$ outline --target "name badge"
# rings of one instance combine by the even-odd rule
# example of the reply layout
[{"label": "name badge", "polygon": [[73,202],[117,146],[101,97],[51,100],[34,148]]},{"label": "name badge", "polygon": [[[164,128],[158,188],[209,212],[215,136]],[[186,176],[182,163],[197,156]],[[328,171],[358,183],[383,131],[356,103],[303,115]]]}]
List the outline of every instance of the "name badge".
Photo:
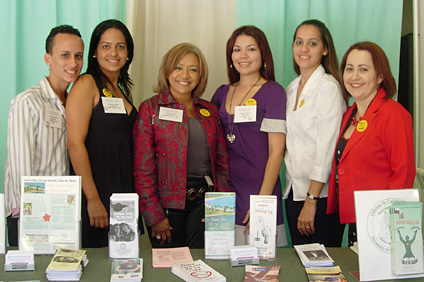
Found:
[{"label": "name badge", "polygon": [[257,105],[252,105],[248,106],[236,106],[235,108],[234,123],[254,122],[256,122],[256,119]]},{"label": "name badge", "polygon": [[179,109],[168,108],[164,107],[160,107],[159,114],[159,118],[160,120],[164,120],[178,122],[182,122],[183,120],[183,110]]},{"label": "name badge", "polygon": [[123,100],[122,98],[116,98],[102,97],[101,96],[104,109],[104,112],[108,114],[126,114],[126,112]]},{"label": "name badge", "polygon": [[62,120],[61,115],[62,115],[60,111],[55,109],[49,109],[45,110],[45,124],[47,127],[51,127],[55,128],[62,129]]}]

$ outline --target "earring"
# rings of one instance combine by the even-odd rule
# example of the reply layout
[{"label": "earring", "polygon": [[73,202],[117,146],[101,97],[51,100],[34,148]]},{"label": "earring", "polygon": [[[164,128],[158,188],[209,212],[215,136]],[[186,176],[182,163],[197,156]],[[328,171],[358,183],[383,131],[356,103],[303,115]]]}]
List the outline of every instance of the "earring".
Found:
[{"label": "earring", "polygon": [[264,68],[266,68],[266,63],[264,63]]},{"label": "earring", "polygon": [[129,60],[128,56],[126,60],[129,61]]},{"label": "earring", "polygon": [[94,55],[91,57],[96,58],[96,56]]},{"label": "earring", "polygon": [[233,66],[234,65],[230,64],[230,68],[233,68]]}]

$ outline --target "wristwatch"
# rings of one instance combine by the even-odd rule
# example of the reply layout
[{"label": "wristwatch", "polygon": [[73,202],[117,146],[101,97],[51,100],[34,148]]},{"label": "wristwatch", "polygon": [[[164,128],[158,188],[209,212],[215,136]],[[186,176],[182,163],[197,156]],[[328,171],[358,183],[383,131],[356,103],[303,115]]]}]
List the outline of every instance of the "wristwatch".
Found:
[{"label": "wristwatch", "polygon": [[308,193],[310,192],[307,192],[307,196],[311,199],[313,200],[317,200],[320,198],[318,197],[313,196],[315,195]]}]

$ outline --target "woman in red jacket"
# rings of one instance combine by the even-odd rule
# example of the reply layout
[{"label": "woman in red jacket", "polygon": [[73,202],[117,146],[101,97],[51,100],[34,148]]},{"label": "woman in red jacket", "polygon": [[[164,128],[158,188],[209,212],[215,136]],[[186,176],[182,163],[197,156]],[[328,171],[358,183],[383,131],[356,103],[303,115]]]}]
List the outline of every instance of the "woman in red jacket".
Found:
[{"label": "woman in red jacket", "polygon": [[214,104],[200,98],[206,88],[208,77],[208,70],[205,58],[199,48],[189,43],[181,43],[171,48],[163,58],[158,78],[158,85],[154,90],[159,93],[142,103],[133,130],[135,188],[140,197],[140,206],[153,248],[189,246],[191,248],[204,248],[204,234],[205,224],[201,221],[204,217],[204,193],[210,190],[221,192],[230,190],[228,166],[228,155],[222,127],[218,118],[218,111]]},{"label": "woman in red jacket", "polygon": [[344,84],[343,90],[353,97],[355,102],[344,114],[340,133],[335,152],[329,186],[327,213],[340,212],[340,223],[349,223],[349,245],[353,244],[356,240],[356,223],[354,205],[354,191],[361,190],[379,190],[388,189],[411,188],[415,177],[415,170],[412,119],[409,113],[398,103],[392,99],[396,92],[396,86],[387,57],[381,47],[371,42],[360,42],[351,46],[342,59],[341,68]]}]

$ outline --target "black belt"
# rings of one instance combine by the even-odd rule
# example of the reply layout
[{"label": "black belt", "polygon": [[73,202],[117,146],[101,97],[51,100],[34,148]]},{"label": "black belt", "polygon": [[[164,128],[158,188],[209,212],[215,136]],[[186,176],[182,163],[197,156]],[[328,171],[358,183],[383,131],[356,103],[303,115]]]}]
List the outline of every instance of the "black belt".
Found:
[{"label": "black belt", "polygon": [[201,178],[195,178],[189,177],[187,178],[186,193],[187,201],[192,201],[196,199],[197,198],[204,199],[206,191],[207,192],[213,192],[214,190],[214,186],[210,186],[203,177]]}]

